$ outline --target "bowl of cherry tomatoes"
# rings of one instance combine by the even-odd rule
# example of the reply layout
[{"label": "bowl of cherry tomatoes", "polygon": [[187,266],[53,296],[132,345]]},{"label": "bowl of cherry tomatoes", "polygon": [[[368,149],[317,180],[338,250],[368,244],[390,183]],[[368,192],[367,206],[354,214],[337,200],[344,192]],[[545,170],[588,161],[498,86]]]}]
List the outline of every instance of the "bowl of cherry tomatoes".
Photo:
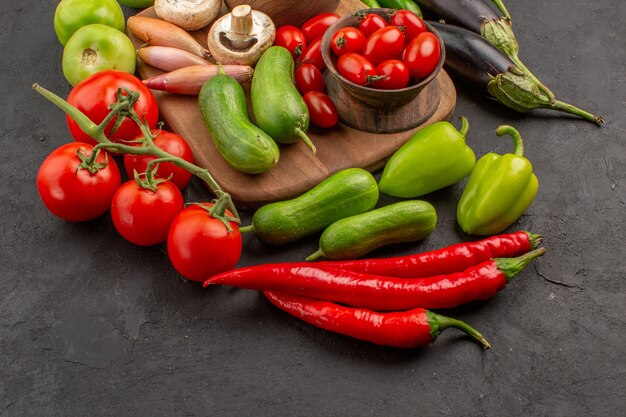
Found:
[{"label": "bowl of cherry tomatoes", "polygon": [[434,28],[410,11],[377,8],[361,10],[338,19],[326,32],[322,41],[322,56],[331,77],[335,78],[339,86],[352,98],[370,107],[380,109],[388,109],[404,105],[416,99],[425,87],[436,78],[445,61],[445,50],[443,41]]}]

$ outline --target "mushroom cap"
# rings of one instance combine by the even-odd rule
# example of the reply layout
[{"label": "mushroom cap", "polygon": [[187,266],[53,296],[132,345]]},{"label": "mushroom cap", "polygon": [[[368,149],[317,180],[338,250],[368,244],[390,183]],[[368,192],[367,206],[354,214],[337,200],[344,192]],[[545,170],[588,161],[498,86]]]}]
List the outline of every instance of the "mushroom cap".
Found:
[{"label": "mushroom cap", "polygon": [[221,8],[222,0],[155,0],[154,6],[156,14],[162,19],[178,26],[188,31],[198,30],[206,26],[217,17]]}]

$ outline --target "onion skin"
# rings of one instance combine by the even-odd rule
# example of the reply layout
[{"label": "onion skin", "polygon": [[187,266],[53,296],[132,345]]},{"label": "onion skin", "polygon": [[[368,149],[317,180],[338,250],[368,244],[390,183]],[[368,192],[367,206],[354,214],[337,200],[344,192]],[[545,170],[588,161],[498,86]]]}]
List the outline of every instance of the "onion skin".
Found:
[{"label": "onion skin", "polygon": [[147,47],[141,47],[137,52],[138,57],[147,64],[155,68],[168,72],[187,67],[197,65],[201,65],[210,66],[214,64],[189,52],[175,48],[159,46],[149,46]]},{"label": "onion skin", "polygon": [[[219,74],[219,65],[197,65],[180,69],[144,80],[143,83],[149,88],[154,90],[165,91],[170,93],[186,95],[198,95],[204,84],[211,78]],[[250,66],[236,65],[223,65],[222,68],[225,74],[242,83],[250,81],[254,70]]]},{"label": "onion skin", "polygon": [[201,45],[187,32],[181,28],[173,24],[157,19],[139,16],[132,16],[128,18],[127,25],[128,29],[137,37],[153,46],[160,46],[171,47],[187,51],[202,58],[207,59],[211,57],[210,52]]}]

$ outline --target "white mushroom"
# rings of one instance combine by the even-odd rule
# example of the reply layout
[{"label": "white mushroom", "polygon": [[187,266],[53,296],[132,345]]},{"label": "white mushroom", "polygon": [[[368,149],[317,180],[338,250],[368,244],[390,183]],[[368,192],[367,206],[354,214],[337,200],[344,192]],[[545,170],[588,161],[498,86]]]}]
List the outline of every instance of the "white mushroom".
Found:
[{"label": "white mushroom", "polygon": [[273,44],[276,31],[274,24],[267,14],[251,9],[250,5],[241,5],[232,9],[231,13],[224,16],[217,20],[210,29],[208,37],[208,47],[216,61],[223,64],[232,64],[253,66],[264,52]]},{"label": "white mushroom", "polygon": [[222,0],[155,0],[154,6],[156,14],[162,19],[178,26],[188,31],[198,30],[208,25],[218,14],[222,4]]}]

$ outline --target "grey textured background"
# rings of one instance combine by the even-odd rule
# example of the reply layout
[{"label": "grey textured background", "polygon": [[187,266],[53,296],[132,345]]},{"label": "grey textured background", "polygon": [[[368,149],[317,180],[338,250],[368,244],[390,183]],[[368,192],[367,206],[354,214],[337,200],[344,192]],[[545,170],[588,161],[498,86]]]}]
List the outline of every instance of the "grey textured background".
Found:
[{"label": "grey textured background", "polygon": [[[63,114],[29,89],[34,81],[64,96],[70,91],[61,71],[61,47],[54,34],[52,22],[57,1],[27,0],[0,4],[0,74],[1,202],[0,221],[0,416],[152,416],[247,415],[270,416],[520,416],[624,416],[626,384],[624,321],[625,317],[626,106],[626,6],[623,0],[508,1],[524,61],[563,99],[604,115],[607,122],[603,128],[569,117],[539,112],[522,117],[461,89],[456,115],[467,115],[472,125],[468,141],[479,157],[490,151],[509,152],[512,144],[492,133],[497,125],[508,122],[521,130],[541,185],[538,197],[515,227],[542,233],[549,253],[492,300],[448,312],[482,330],[494,347],[486,351],[451,329],[430,347],[409,352],[383,348],[321,331],[281,313],[255,292],[219,288],[205,290],[180,278],[169,264],[164,247],[139,248],[118,237],[108,215],[86,224],[67,224],[51,216],[40,202],[34,183],[38,167],[47,154],[70,139]],[[455,206],[463,188],[458,185],[426,197],[438,208],[438,230],[425,242],[376,252],[380,256],[432,249],[469,239],[455,225]],[[316,248],[316,237],[279,249],[270,249],[247,237],[240,265],[301,259]],[[186,192],[189,201],[209,198],[205,190],[195,181]]]}]

